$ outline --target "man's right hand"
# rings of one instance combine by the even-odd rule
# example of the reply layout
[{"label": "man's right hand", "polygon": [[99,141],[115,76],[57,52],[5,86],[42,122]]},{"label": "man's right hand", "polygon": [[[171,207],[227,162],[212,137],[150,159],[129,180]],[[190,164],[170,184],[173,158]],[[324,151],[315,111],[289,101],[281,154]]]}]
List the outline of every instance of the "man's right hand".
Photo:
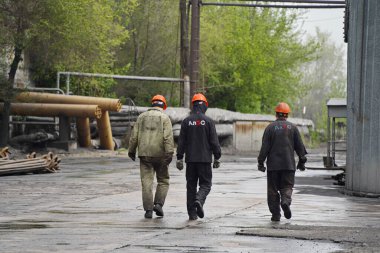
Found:
[{"label": "man's right hand", "polygon": [[265,168],[264,164],[258,164],[258,170],[262,172],[265,172],[266,170],[266,166]]},{"label": "man's right hand", "polygon": [[164,156],[166,157],[164,158],[167,165],[169,165],[171,163],[173,154],[172,153],[168,153]]},{"label": "man's right hand", "polygon": [[134,162],[136,158],[136,154],[134,153],[132,153],[128,152],[128,155]]},{"label": "man's right hand", "polygon": [[181,169],[182,171],[184,167],[183,160],[184,159],[181,159],[176,161],[176,165],[177,169],[181,171]]},{"label": "man's right hand", "polygon": [[297,167],[297,169],[301,171],[305,171],[306,168],[304,163],[302,163],[298,162]]}]

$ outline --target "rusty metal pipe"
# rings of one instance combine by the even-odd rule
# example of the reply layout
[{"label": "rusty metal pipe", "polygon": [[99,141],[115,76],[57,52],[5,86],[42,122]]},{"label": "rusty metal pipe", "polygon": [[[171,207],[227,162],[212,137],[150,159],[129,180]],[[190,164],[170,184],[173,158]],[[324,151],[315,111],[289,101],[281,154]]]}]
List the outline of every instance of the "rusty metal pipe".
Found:
[{"label": "rusty metal pipe", "polygon": [[80,147],[87,147],[85,148],[91,147],[91,142],[90,123],[89,118],[77,118],[76,120],[77,132],[78,142]]},{"label": "rusty metal pipe", "polygon": [[9,164],[0,166],[0,171],[2,170],[6,170],[10,169],[26,167],[30,168],[31,167],[41,167],[46,166],[49,164],[45,161],[39,161],[41,162],[25,163]]},{"label": "rusty metal pipe", "polygon": [[98,105],[102,110],[113,111],[117,111],[117,112],[121,110],[122,105],[119,99],[104,98],[98,97],[79,96],[69,95],[64,95],[48,93],[30,92],[23,92],[19,94],[15,97],[16,102],[33,103],[39,103],[70,104],[77,104],[94,105]]},{"label": "rusty metal pipe", "polygon": [[[11,115],[30,116],[59,116],[61,115],[71,117],[93,117],[98,119],[102,117],[102,111],[99,106],[95,105],[77,104],[52,104],[30,103],[11,103]],[[0,111],[3,110],[4,104],[0,102]]]},{"label": "rusty metal pipe", "polygon": [[113,141],[112,132],[110,121],[110,119],[108,111],[102,111],[102,115],[104,115],[99,119],[97,119],[97,124],[99,132],[100,146],[101,148],[109,150],[114,150],[114,145]]}]

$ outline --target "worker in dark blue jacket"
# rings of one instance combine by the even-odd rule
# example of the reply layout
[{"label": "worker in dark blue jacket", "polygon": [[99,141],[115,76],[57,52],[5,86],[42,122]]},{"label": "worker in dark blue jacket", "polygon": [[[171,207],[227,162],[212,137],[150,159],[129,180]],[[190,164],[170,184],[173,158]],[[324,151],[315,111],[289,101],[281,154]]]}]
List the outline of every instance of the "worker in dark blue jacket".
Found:
[{"label": "worker in dark blue jacket", "polygon": [[[177,150],[177,161],[176,165],[179,170],[183,170],[183,158],[185,154],[187,189],[187,209],[190,220],[196,220],[198,217],[203,218],[204,214],[203,206],[212,186],[212,172],[211,163],[213,162],[213,168],[218,168],[220,165],[221,150],[216,131],[214,122],[204,114],[209,106],[206,97],[202,94],[198,93],[194,95],[192,99],[193,109],[190,115],[182,121]],[[214,155],[214,162],[212,160],[212,155]],[[197,188],[199,181],[199,190]]]},{"label": "worker in dark blue jacket", "polygon": [[267,200],[270,211],[272,215],[271,221],[280,221],[281,214],[280,214],[282,208],[285,218],[290,219],[292,215],[290,207],[292,199],[296,167],[295,163],[294,152],[298,155],[299,159],[297,167],[301,171],[305,170],[306,156],[307,152],[301,138],[299,131],[295,125],[287,121],[290,108],[288,104],[281,102],[275,107],[276,115],[276,121],[268,125],[265,130],[262,141],[262,146],[258,158],[258,169],[264,173],[266,169],[264,163],[265,159],[268,168],[267,177]]}]

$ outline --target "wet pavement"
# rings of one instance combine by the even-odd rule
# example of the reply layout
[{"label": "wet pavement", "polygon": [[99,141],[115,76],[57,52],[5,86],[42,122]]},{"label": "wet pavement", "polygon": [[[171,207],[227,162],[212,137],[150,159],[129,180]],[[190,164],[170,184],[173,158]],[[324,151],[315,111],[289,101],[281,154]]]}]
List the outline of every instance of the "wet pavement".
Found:
[{"label": "wet pavement", "polygon": [[[186,193],[185,172],[176,170],[174,161],[170,166],[171,182],[168,196],[164,208],[165,216],[161,218],[145,219],[142,204],[138,162],[133,162],[128,159],[126,154],[109,153],[101,153],[91,157],[63,157],[60,173],[46,174],[0,177],[0,252],[198,252],[370,252],[380,252],[380,199],[361,198],[344,195],[338,191],[342,188],[335,185],[331,177],[340,171],[310,170],[296,173],[296,183],[292,206],[293,218],[287,221],[283,216],[280,222],[271,222],[266,202],[266,175],[256,170],[256,155],[223,156],[221,168],[214,170],[212,190],[205,205],[205,218],[189,222],[186,211]],[[314,164],[319,167],[317,156]],[[309,164],[313,166],[313,158]]]}]

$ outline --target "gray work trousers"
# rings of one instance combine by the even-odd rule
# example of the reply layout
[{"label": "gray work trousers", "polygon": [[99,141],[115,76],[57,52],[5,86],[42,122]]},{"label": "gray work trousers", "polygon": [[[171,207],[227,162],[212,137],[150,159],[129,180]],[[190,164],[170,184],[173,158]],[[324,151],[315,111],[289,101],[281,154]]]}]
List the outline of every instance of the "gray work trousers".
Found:
[{"label": "gray work trousers", "polygon": [[280,216],[280,204],[285,204],[289,206],[291,205],[293,188],[294,186],[295,171],[288,170],[278,171],[268,171],[267,176],[267,200],[269,209],[273,216]]},{"label": "gray work trousers", "polygon": [[[164,158],[165,157],[140,157],[140,173],[142,188],[142,193],[143,207],[145,211],[149,210],[153,210],[153,206],[156,204],[164,205],[166,197],[168,192],[169,186],[169,178],[168,165]],[[154,198],[153,200],[153,192],[154,176],[156,173],[157,185]]]}]

